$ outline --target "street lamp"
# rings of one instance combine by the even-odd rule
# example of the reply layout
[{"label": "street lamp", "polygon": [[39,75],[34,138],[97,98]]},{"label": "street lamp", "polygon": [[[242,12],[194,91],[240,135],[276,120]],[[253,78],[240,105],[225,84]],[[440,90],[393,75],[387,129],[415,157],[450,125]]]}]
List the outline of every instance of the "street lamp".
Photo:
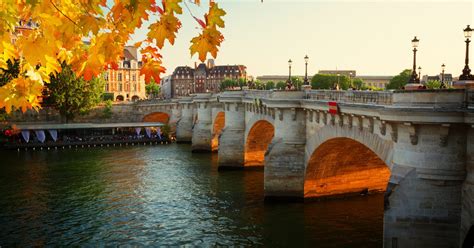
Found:
[{"label": "street lamp", "polygon": [[289,90],[291,90],[292,83],[291,80],[291,71],[292,61],[290,58],[288,62],[289,67],[289,71],[288,86]]},{"label": "street lamp", "polygon": [[443,63],[441,66],[442,70],[441,79],[441,83],[440,88],[442,89],[446,88],[446,86],[444,80],[445,80],[444,77],[445,68],[445,64]]},{"label": "street lamp", "polygon": [[415,36],[413,40],[412,39],[413,55],[413,68],[411,77],[409,81],[409,84],[418,84],[419,82],[419,80],[417,76],[416,69],[416,55],[417,49],[419,42],[419,41],[416,36]]},{"label": "street lamp", "polygon": [[305,76],[304,83],[305,85],[309,85],[307,73],[307,70],[309,58],[307,55],[304,57],[305,63]]},{"label": "street lamp", "polygon": [[465,65],[462,75],[460,75],[459,80],[474,80],[474,76],[470,74],[471,71],[468,64],[469,64],[469,47],[470,39],[472,35],[472,31],[473,31],[470,27],[470,25],[467,25],[466,29],[464,29],[464,35],[466,39],[466,50]]},{"label": "street lamp", "polygon": [[418,76],[418,80],[421,81],[421,69],[422,69],[420,65],[418,68],[418,73],[419,71]]}]

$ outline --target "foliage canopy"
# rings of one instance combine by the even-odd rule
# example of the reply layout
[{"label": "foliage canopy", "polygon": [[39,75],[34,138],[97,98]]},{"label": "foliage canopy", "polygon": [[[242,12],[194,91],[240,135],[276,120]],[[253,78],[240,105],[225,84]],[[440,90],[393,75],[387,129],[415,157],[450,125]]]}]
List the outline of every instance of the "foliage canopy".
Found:
[{"label": "foliage canopy", "polygon": [[[189,9],[185,0],[163,0],[159,2],[155,0],[116,0],[112,1],[100,0],[0,0],[0,70],[0,77],[7,83],[0,87],[0,107],[8,112],[19,107],[23,110],[40,108],[40,96],[45,85],[60,72],[62,63],[69,64],[76,77],[82,77],[87,81],[99,75],[106,68],[118,68],[117,62],[123,54],[123,48],[130,40],[131,35],[147,21],[156,16],[157,20],[148,27],[149,31],[145,40],[136,43],[135,46],[140,49],[142,60],[141,74],[145,75],[145,81],[149,82],[152,78],[159,84],[161,73],[165,72],[162,62],[161,50],[167,40],[173,46],[178,30],[182,27],[178,16],[183,13],[183,4]],[[225,26],[222,17],[227,13],[211,0],[207,12],[201,20],[190,13],[201,27],[200,33],[191,40],[190,49],[191,55],[197,54],[202,62],[208,54],[215,57],[224,38],[220,30]],[[4,74],[10,63],[14,63],[18,60],[18,77],[9,78]],[[201,0],[193,0],[194,4],[199,5]]]},{"label": "foliage canopy", "polygon": [[75,74],[69,66],[63,64],[61,72],[50,78],[51,82],[47,86],[47,94],[48,96],[45,102],[50,104],[55,107],[63,118],[68,122],[73,119],[78,115],[87,113],[98,104],[102,101],[102,95],[105,83],[101,76],[88,81],[81,78],[77,78]]}]

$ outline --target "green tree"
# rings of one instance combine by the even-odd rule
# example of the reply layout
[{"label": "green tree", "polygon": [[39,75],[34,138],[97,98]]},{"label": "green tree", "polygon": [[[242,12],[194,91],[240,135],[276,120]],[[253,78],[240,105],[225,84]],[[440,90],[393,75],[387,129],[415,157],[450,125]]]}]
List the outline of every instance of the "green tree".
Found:
[{"label": "green tree", "polygon": [[13,79],[17,77],[18,77],[20,68],[19,60],[15,60],[13,63],[12,60],[8,60],[7,63],[7,69],[0,68],[0,87],[4,85]]},{"label": "green tree", "polygon": [[303,81],[301,79],[301,78],[293,76],[291,79],[293,85],[297,90],[301,90],[301,85],[302,87]]},{"label": "green tree", "polygon": [[286,83],[283,81],[279,81],[276,85],[276,89],[280,90],[284,90],[286,87]]},{"label": "green tree", "polygon": [[223,91],[231,89],[236,86],[239,86],[239,82],[238,82],[235,80],[228,78],[225,79],[225,80],[221,82],[220,86],[220,90]]},{"label": "green tree", "polygon": [[272,81],[268,81],[265,85],[265,89],[268,90],[274,89],[275,87],[275,83]]},{"label": "green tree", "polygon": [[152,78],[151,81],[151,82],[145,86],[145,90],[147,95],[152,97],[153,98],[157,97],[160,92],[160,85],[156,83]]},{"label": "green tree", "polygon": [[246,79],[242,78],[239,78],[237,82],[237,83],[240,88],[241,89],[243,88],[241,87],[247,86],[247,82]]},{"label": "green tree", "polygon": [[59,111],[60,115],[68,122],[74,119],[78,115],[86,114],[101,102],[101,97],[103,93],[105,83],[100,76],[89,81],[85,80],[81,77],[77,78],[70,66],[63,64],[62,67],[62,71],[55,76],[51,76],[51,82],[47,84],[45,104],[50,104]]},{"label": "green tree", "polygon": [[106,102],[105,100],[105,104],[103,112],[103,117],[107,119],[111,118],[113,114],[112,109],[113,105],[111,100],[107,100]]},{"label": "green tree", "polygon": [[441,82],[438,80],[429,80],[426,84],[427,89],[440,89],[441,85]]},{"label": "green tree", "polygon": [[347,90],[350,86],[350,80],[348,76],[343,75],[321,74],[317,74],[312,77],[311,81],[311,85],[313,89],[335,89],[338,84],[340,89]]},{"label": "green tree", "polygon": [[367,89],[367,85],[364,83],[362,79],[358,78],[354,78],[353,80],[352,78],[352,87],[358,90],[365,89]]},{"label": "green tree", "polygon": [[400,73],[400,74],[392,78],[385,88],[389,89],[402,89],[408,82],[411,76],[412,72],[410,69],[405,69],[405,70]]}]

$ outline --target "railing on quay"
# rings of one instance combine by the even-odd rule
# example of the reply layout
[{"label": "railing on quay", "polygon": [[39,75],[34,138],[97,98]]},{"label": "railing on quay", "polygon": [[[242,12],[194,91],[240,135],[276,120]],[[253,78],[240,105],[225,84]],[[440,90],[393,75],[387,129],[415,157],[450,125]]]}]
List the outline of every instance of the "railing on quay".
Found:
[{"label": "railing on quay", "polygon": [[384,105],[393,105],[393,91],[346,91],[324,90],[311,90],[306,93],[306,98],[308,99],[324,101],[334,101],[346,103],[359,103],[363,104]]}]

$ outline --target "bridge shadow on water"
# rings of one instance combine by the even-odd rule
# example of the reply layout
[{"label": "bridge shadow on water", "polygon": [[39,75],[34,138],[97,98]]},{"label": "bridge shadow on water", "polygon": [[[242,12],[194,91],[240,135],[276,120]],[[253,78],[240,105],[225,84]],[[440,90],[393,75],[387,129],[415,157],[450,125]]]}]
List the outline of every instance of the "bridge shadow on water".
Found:
[{"label": "bridge shadow on water", "polygon": [[217,172],[217,154],[212,154],[212,170],[218,174],[217,191],[223,194],[231,192],[238,192],[242,194],[232,194],[234,199],[228,199],[233,202],[233,207],[239,209],[234,217],[236,222],[245,222],[258,227],[255,234],[260,237],[253,243],[268,247],[383,247],[383,229],[384,197],[383,193],[360,196],[351,196],[301,202],[272,202],[264,201],[264,167],[254,167],[239,171],[229,171]]}]

